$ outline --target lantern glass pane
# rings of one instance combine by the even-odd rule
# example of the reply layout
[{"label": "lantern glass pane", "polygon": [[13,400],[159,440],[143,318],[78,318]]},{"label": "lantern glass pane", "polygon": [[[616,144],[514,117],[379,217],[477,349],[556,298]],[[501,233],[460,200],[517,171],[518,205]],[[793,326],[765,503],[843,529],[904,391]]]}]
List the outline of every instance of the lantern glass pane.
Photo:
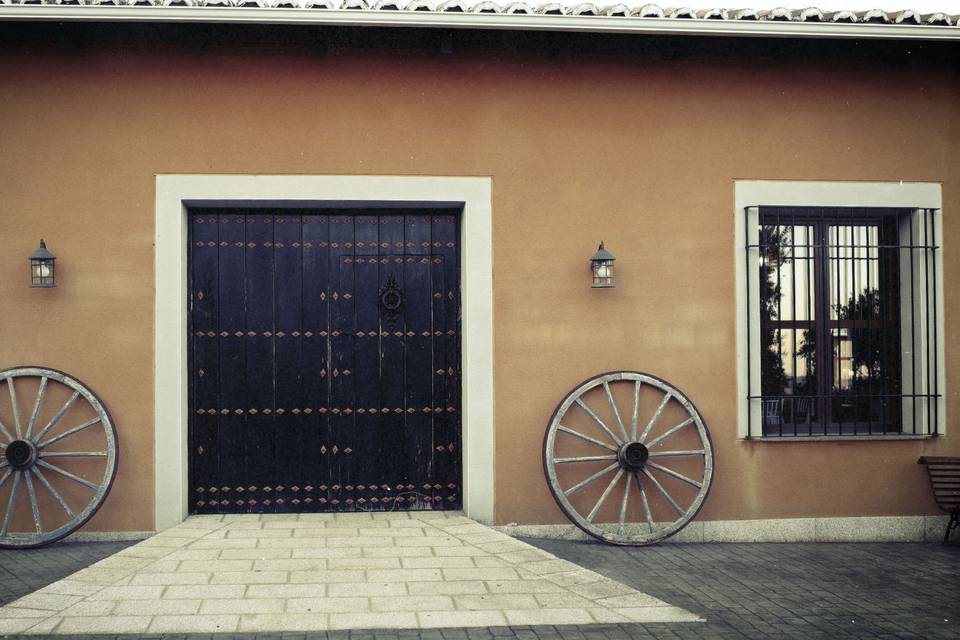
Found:
[{"label": "lantern glass pane", "polygon": [[593,287],[614,287],[614,280],[613,261],[609,260],[598,260],[593,265]]},{"label": "lantern glass pane", "polygon": [[37,260],[31,260],[31,286],[36,287],[55,287],[54,268],[54,262],[50,260],[35,259]]}]

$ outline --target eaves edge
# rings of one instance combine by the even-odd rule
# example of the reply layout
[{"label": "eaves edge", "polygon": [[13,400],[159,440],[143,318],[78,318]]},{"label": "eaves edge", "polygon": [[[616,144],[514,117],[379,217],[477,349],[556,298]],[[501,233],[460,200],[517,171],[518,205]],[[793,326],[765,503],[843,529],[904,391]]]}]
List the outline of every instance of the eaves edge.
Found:
[{"label": "eaves edge", "polygon": [[511,30],[599,33],[634,33],[638,34],[708,36],[949,41],[960,39],[960,28],[949,26],[894,24],[830,23],[775,21],[692,20],[636,17],[401,11],[243,7],[134,6],[39,5],[0,5],[0,22],[103,22],[244,24],[294,24],[331,26]]}]

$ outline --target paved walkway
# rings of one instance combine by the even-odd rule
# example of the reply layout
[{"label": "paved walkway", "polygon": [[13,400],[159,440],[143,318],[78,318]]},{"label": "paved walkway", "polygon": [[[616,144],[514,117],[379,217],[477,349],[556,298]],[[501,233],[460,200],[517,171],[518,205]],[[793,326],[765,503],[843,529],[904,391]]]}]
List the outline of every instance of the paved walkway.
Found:
[{"label": "paved walkway", "polygon": [[802,640],[879,639],[960,640],[960,544],[918,543],[711,544],[663,544],[652,547],[626,548],[577,541],[529,540],[537,546],[625,584],[699,614],[707,623],[696,625],[645,624],[620,627],[608,633],[608,637],[643,639],[711,638],[764,640],[788,638]]},{"label": "paved walkway", "polygon": [[0,632],[42,635],[97,633],[196,633],[347,629],[405,629],[613,623],[696,622],[699,617],[449,511],[412,513],[197,516],[0,609]]}]

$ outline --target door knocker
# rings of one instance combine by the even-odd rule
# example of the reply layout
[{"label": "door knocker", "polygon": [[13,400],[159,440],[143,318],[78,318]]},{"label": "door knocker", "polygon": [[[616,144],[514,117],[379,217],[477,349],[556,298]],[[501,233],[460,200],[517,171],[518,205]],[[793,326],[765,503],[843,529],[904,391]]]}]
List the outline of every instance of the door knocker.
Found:
[{"label": "door knocker", "polygon": [[384,319],[387,323],[394,324],[402,312],[403,302],[403,295],[392,272],[388,277],[386,284],[379,292],[379,297],[381,312]]}]

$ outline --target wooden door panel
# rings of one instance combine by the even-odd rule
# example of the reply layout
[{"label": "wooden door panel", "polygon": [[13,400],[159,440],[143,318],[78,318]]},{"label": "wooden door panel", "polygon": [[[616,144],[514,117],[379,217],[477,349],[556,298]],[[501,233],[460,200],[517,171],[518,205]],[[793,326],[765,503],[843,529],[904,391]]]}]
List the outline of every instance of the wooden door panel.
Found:
[{"label": "wooden door panel", "polygon": [[[194,211],[190,222],[190,503],[192,512],[274,512],[460,508],[460,392],[458,223],[456,215],[415,212],[327,211],[205,211]],[[399,310],[383,306],[380,293],[394,286],[403,300]]]}]

